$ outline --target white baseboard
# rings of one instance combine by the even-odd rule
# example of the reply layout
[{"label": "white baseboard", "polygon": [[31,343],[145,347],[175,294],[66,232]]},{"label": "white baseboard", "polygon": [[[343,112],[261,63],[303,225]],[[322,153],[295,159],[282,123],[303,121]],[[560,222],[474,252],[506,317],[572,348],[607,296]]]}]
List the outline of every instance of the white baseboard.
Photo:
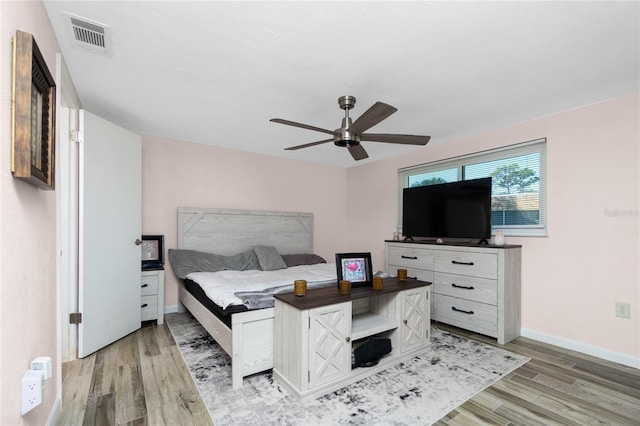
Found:
[{"label": "white baseboard", "polygon": [[525,328],[521,328],[521,335],[524,337],[582,353],[624,365],[640,369],[640,359],[632,356],[611,351],[591,345],[552,335]]},{"label": "white baseboard", "polygon": [[164,309],[164,314],[178,313],[179,312],[178,307],[178,305],[174,305],[170,306],[165,306]]},{"label": "white baseboard", "polygon": [[57,397],[55,402],[50,412],[46,425],[51,426],[57,424],[58,417],[60,413],[61,405],[61,397]]}]

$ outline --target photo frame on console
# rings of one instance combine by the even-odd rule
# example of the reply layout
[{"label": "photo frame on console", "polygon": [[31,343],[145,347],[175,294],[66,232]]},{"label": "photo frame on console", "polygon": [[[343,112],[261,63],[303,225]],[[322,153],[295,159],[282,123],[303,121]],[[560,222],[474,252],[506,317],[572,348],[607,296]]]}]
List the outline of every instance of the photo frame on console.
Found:
[{"label": "photo frame on console", "polygon": [[336,253],[336,259],[337,277],[338,281],[345,280],[351,281],[353,287],[363,287],[372,285],[372,272],[371,253]]}]

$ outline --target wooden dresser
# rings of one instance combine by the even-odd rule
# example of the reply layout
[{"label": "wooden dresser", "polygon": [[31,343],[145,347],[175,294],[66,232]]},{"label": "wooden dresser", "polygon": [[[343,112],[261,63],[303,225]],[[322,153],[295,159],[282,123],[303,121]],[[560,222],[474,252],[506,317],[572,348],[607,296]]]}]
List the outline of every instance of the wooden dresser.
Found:
[{"label": "wooden dresser", "polygon": [[409,243],[394,241],[385,241],[386,272],[395,276],[398,268],[408,269],[408,276],[433,283],[432,319],[496,338],[499,344],[504,344],[520,335],[521,265],[521,246],[511,245],[500,246],[484,245],[454,245],[430,243]]}]

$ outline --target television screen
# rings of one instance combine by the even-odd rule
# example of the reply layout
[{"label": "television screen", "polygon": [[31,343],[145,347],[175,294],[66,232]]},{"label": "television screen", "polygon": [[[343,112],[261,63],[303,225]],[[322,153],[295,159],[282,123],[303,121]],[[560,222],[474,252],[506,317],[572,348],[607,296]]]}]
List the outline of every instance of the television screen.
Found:
[{"label": "television screen", "polygon": [[491,230],[491,177],[457,182],[408,188],[403,189],[403,236],[412,238],[471,239],[484,240],[490,238]]}]

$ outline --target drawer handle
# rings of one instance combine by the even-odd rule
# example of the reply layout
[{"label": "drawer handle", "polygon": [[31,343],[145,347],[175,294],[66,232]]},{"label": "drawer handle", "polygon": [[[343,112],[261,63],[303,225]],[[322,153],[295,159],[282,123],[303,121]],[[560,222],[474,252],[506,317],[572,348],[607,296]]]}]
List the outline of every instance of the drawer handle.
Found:
[{"label": "drawer handle", "polygon": [[142,284],[141,287],[143,288],[148,287],[148,284]]},{"label": "drawer handle", "polygon": [[348,336],[345,338],[346,342],[350,342],[350,340],[351,340],[349,336]]},{"label": "drawer handle", "polygon": [[146,304],[142,304],[141,307],[142,308],[144,308],[148,306],[148,304],[144,303]]},{"label": "drawer handle", "polygon": [[419,258],[416,256],[408,256],[402,255],[401,258],[406,259],[416,260]]},{"label": "drawer handle", "polygon": [[452,282],[452,287],[456,288],[469,290],[473,290],[475,288],[472,286],[464,286],[453,283]]},{"label": "drawer handle", "polygon": [[474,262],[463,262],[452,260],[451,263],[456,265],[460,265],[473,266],[474,264]]},{"label": "drawer handle", "polygon": [[474,311],[467,311],[459,309],[455,307],[452,307],[452,310],[458,312],[467,314],[472,315],[474,314]]}]

